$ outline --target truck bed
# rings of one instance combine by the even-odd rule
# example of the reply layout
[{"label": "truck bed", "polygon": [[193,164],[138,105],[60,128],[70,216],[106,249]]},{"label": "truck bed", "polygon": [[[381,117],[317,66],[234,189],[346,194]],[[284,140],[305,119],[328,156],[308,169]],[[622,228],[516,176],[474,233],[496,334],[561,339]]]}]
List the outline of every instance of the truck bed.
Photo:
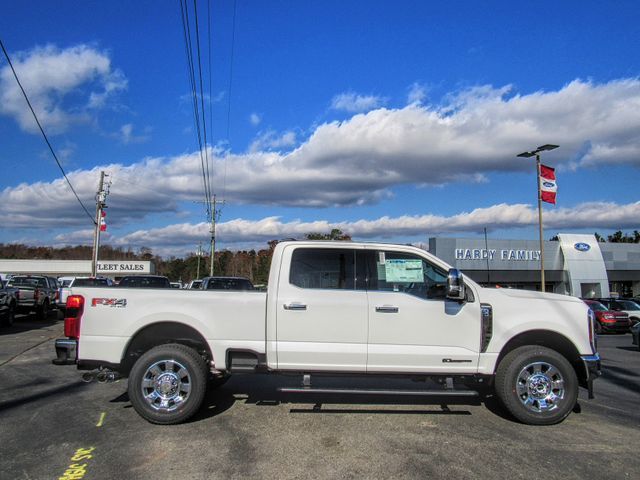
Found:
[{"label": "truck bed", "polygon": [[81,325],[78,360],[100,360],[116,364],[120,362],[128,342],[147,325],[163,322],[177,322],[194,328],[203,336],[209,345],[216,363],[223,365],[225,352],[231,348],[251,349],[259,353],[265,353],[265,327],[266,293],[253,291],[213,291],[160,289],[100,288],[83,287],[72,289],[71,294],[84,296],[85,301],[85,312],[91,311],[91,315],[84,315]]}]

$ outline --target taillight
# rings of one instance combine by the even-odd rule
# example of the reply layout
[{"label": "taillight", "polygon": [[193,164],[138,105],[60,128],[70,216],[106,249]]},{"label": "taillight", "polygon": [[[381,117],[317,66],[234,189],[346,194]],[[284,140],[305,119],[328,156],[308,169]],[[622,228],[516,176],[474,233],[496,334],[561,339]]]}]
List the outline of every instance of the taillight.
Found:
[{"label": "taillight", "polygon": [[84,308],[84,298],[80,295],[71,295],[67,298],[66,307],[66,313],[64,321],[64,335],[73,339],[79,339],[81,319]]}]

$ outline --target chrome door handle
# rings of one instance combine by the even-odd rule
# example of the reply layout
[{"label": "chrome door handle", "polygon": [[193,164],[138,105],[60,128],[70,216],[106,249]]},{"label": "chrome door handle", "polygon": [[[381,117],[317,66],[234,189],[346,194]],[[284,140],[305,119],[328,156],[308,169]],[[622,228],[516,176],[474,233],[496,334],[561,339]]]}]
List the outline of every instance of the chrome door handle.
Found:
[{"label": "chrome door handle", "polygon": [[379,313],[397,313],[399,312],[399,308],[395,306],[388,306],[384,305],[386,306],[377,306],[375,307],[375,311]]},{"label": "chrome door handle", "polygon": [[299,311],[307,309],[307,305],[295,302],[287,304],[284,304],[284,309],[287,310],[299,310]]}]

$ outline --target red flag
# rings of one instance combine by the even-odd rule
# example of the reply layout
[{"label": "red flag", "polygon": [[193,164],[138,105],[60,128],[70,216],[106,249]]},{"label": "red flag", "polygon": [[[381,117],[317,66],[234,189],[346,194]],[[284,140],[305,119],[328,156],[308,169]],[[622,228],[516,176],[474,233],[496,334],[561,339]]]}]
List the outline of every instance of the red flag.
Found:
[{"label": "red flag", "polygon": [[556,204],[556,198],[557,186],[555,173],[555,169],[544,165],[540,165],[540,176],[539,180],[540,182],[541,200],[548,203]]},{"label": "red flag", "polygon": [[105,217],[106,217],[106,213],[103,209],[103,211],[101,211],[100,226],[100,231],[106,231],[107,227]]}]

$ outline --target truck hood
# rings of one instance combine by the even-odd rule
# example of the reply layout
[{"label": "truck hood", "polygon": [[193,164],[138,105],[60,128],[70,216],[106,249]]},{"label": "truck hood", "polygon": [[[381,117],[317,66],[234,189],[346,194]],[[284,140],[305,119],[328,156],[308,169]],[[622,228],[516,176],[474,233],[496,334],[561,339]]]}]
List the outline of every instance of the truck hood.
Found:
[{"label": "truck hood", "polygon": [[567,295],[534,291],[503,288],[481,288],[480,295],[481,299],[488,298],[496,298],[505,297],[532,300],[556,301],[578,303],[584,303],[579,298]]}]

